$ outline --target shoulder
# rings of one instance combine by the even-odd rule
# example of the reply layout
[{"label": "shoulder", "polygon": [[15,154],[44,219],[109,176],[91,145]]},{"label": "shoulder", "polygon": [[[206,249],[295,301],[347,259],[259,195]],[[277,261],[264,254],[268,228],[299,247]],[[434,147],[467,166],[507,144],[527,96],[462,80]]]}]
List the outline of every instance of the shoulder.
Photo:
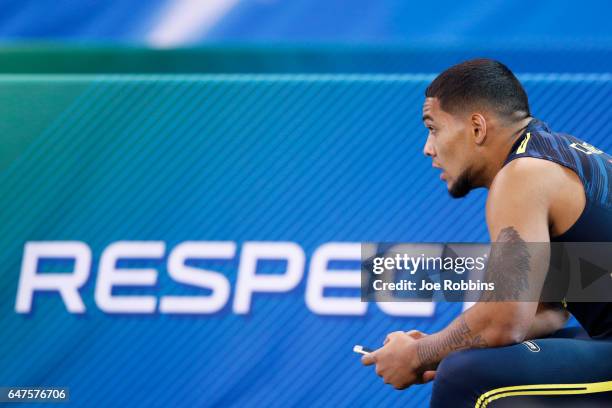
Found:
[{"label": "shoulder", "polygon": [[531,157],[522,157],[513,160],[502,168],[498,173],[491,184],[487,202],[494,203],[501,199],[521,198],[523,202],[526,197],[523,195],[527,194],[531,202],[535,201],[543,203],[548,201],[555,193],[560,186],[564,184],[566,176],[566,169],[561,165],[549,160]]},{"label": "shoulder", "polygon": [[529,157],[514,159],[501,169],[493,181],[487,198],[486,211],[486,217],[492,239],[497,236],[499,229],[506,225],[520,225],[539,226],[548,232],[550,210],[563,186],[565,174],[564,168],[560,165],[551,161]]}]

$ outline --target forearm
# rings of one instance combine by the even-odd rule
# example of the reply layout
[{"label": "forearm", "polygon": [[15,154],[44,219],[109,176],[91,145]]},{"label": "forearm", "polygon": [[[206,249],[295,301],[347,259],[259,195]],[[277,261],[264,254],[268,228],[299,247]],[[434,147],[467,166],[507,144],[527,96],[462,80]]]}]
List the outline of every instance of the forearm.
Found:
[{"label": "forearm", "polygon": [[[522,341],[529,327],[529,322],[511,316],[515,307],[510,307],[499,303],[495,304],[489,303],[479,303],[460,315],[442,331],[417,340],[417,353],[419,360],[419,365],[422,370],[431,370],[436,368],[439,362],[452,352],[467,349],[477,348],[496,347],[512,344]],[[498,316],[507,316],[511,317],[500,320]],[[535,305],[532,312],[535,313]]]},{"label": "forearm", "polygon": [[[544,279],[545,273],[548,269],[549,255],[548,246],[540,245],[528,246],[517,230],[511,225],[503,228],[491,228],[493,237],[497,234],[496,243],[492,245],[490,258],[485,275],[487,281],[495,283],[495,291],[484,293],[480,301],[463,313],[442,331],[418,340],[416,344],[418,360],[417,367],[422,371],[435,369],[440,361],[454,351],[476,348],[497,347],[522,342],[528,334],[539,306],[538,302],[529,300],[538,298]],[[538,227],[537,232],[530,231],[529,237],[535,242],[544,242],[548,235],[547,226],[543,217],[538,223],[528,225]],[[541,330],[537,325],[534,329]],[[529,231],[529,227],[522,227]]]}]

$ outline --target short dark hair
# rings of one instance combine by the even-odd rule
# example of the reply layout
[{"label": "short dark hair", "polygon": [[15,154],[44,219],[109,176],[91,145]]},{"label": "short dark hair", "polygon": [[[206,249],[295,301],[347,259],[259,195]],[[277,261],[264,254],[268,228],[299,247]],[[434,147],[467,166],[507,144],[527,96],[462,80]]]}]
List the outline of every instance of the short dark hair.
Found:
[{"label": "short dark hair", "polygon": [[473,59],[453,66],[438,75],[426,89],[425,96],[438,99],[443,110],[454,114],[476,106],[492,108],[501,116],[509,120],[520,120],[531,116],[527,94],[519,81],[509,68],[497,61],[490,59]]}]

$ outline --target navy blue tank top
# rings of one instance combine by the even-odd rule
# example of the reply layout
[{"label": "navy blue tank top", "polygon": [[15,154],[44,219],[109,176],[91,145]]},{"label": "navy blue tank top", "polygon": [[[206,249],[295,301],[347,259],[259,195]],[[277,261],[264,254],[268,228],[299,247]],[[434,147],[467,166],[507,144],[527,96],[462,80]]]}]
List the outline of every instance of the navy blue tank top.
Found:
[{"label": "navy blue tank top", "polygon": [[[562,235],[550,239],[554,242],[612,242],[612,157],[599,149],[570,135],[555,132],[550,129],[547,124],[537,119],[533,119],[515,143],[504,164],[523,157],[532,157],[552,161],[570,169],[576,173],[584,186],[586,201],[585,209],[577,221]],[[612,302],[604,303],[568,302],[566,307],[593,338],[612,338]]]}]

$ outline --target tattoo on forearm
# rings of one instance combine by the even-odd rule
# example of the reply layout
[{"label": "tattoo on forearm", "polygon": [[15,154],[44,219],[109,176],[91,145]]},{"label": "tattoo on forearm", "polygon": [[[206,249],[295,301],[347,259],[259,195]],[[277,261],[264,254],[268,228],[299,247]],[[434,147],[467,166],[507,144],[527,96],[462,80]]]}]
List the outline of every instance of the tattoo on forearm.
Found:
[{"label": "tattoo on forearm", "polygon": [[527,244],[513,226],[509,226],[501,230],[496,241],[491,247],[491,255],[487,267],[485,278],[487,282],[491,282],[495,284],[495,290],[484,292],[481,301],[510,301],[527,300],[521,298],[526,294],[529,287],[528,278],[530,271],[530,264],[531,256],[529,252]]},{"label": "tattoo on forearm", "polygon": [[[495,283],[495,291],[485,291],[480,300],[485,301],[518,300],[527,292],[529,285],[528,279],[530,271],[530,264],[531,256],[528,250],[527,244],[513,226],[509,226],[501,231],[491,249],[491,255],[487,268],[485,277],[486,281]],[[468,325],[464,313],[457,318],[445,331],[441,332],[442,336],[421,339],[417,343],[417,355],[423,368],[430,369],[450,353],[458,350],[490,347],[480,333],[472,331]]]},{"label": "tattoo on forearm", "polygon": [[417,343],[417,352],[421,365],[425,366],[439,362],[444,357],[451,352],[464,349],[479,348],[489,347],[487,343],[479,334],[475,335],[469,327],[463,314],[453,322],[445,336],[439,340],[434,342],[421,341]]}]

